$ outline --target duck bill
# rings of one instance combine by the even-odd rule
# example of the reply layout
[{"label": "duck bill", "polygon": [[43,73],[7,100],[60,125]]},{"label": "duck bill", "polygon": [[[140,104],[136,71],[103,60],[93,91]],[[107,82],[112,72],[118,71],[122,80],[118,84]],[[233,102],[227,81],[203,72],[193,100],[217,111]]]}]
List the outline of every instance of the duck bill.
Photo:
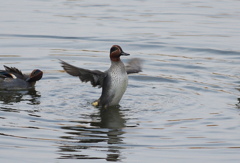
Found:
[{"label": "duck bill", "polygon": [[130,54],[123,52],[120,54],[124,56],[129,56]]}]

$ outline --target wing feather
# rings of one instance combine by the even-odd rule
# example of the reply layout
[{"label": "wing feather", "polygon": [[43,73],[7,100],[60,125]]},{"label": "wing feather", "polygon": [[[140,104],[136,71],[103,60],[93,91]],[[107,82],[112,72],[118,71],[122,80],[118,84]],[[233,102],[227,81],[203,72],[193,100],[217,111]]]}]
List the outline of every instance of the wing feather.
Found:
[{"label": "wing feather", "polygon": [[13,75],[17,77],[15,78],[25,79],[26,77],[26,76],[22,74],[22,72],[18,69],[14,67],[9,67],[4,65],[5,71],[10,74],[14,74]]},{"label": "wing feather", "polygon": [[134,58],[130,60],[125,67],[127,74],[136,73],[141,72],[142,70],[142,65],[143,61],[141,59],[137,58]]},{"label": "wing feather", "polygon": [[79,77],[82,82],[91,82],[92,86],[94,87],[98,86],[100,89],[103,85],[103,80],[105,76],[105,73],[97,70],[89,70],[77,67],[70,64],[64,61],[60,60],[60,62],[64,70],[69,74],[73,76],[75,76]]}]

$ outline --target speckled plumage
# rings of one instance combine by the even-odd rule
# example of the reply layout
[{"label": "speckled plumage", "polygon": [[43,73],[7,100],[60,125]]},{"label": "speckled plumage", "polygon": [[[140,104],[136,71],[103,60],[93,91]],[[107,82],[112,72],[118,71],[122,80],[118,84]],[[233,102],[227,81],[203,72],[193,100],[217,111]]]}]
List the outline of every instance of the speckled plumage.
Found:
[{"label": "speckled plumage", "polygon": [[112,61],[111,67],[109,69],[106,73],[107,73],[107,76],[104,81],[104,85],[101,97],[100,98],[99,105],[104,106],[109,106],[118,105],[122,97],[126,90],[128,83],[128,79],[127,72],[126,72],[124,64],[120,61],[116,62]]}]

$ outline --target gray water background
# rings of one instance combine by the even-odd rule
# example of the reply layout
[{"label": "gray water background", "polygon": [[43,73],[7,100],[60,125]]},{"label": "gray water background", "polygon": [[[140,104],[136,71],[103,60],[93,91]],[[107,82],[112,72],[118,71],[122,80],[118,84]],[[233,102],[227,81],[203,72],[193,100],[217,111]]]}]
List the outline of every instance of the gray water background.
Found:
[{"label": "gray water background", "polygon": [[[0,11],[0,66],[6,65],[16,67],[27,73],[36,68],[41,69],[44,73],[42,80],[37,83],[35,90],[27,91],[0,91],[0,162],[7,162],[104,162],[109,161],[128,162],[239,162],[240,156],[240,111],[237,105],[240,94],[240,44],[240,1],[234,0],[191,0],[169,0],[140,0],[124,1],[62,0],[55,1],[51,0],[11,0],[5,1],[1,0]],[[101,90],[93,87],[88,83],[81,83],[79,79],[66,74],[61,67],[58,59],[64,60],[74,65],[89,69],[107,70],[110,65],[109,58],[109,48],[116,43],[132,55],[121,58],[125,63],[131,58],[137,57],[144,60],[143,72],[129,76],[129,86],[120,103],[121,107],[107,110],[102,110],[91,106],[91,102],[100,96]]]}]

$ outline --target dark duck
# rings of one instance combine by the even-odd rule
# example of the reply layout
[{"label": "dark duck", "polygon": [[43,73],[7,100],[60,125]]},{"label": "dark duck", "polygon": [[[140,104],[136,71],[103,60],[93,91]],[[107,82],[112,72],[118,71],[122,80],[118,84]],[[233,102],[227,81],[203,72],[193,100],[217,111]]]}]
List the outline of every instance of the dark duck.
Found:
[{"label": "dark duck", "polygon": [[0,89],[5,90],[16,90],[29,89],[34,87],[37,81],[41,79],[43,75],[43,73],[41,70],[37,69],[33,70],[30,74],[24,74],[18,69],[14,67],[9,67],[4,65],[5,69],[6,70],[0,70]]},{"label": "dark duck", "polygon": [[99,86],[97,87],[102,88],[102,92],[100,98],[92,103],[92,105],[105,108],[112,106],[119,105],[119,103],[122,97],[126,90],[128,83],[128,74],[141,72],[142,67],[141,69],[142,62],[140,59],[136,58],[130,60],[126,66],[123,63],[120,58],[122,56],[127,56],[131,54],[129,54],[124,52],[121,47],[117,45],[113,45],[110,50],[110,55],[111,65],[109,69],[103,72],[98,70],[90,70],[77,67],[74,66],[66,62],[62,61],[61,62],[63,69],[69,74],[73,76],[79,77],[82,82],[91,82],[92,86],[94,87]]}]

